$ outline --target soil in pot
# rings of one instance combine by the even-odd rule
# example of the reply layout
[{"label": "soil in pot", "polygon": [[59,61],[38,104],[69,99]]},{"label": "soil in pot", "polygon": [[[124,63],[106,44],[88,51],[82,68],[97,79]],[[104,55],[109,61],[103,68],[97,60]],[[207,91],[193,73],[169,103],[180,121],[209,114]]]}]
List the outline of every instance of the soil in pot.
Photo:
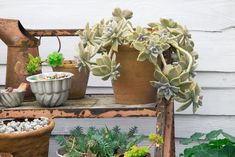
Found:
[{"label": "soil in pot", "polygon": [[77,67],[76,66],[76,62],[73,60],[64,60],[63,65],[62,67],[57,67],[53,68],[53,71],[58,72],[69,72],[74,74],[73,79],[72,77],[71,89],[69,91],[69,99],[79,99],[84,98],[86,92],[88,79],[89,77],[89,71],[86,72],[84,69],[82,72],[79,72]]},{"label": "soil in pot", "polygon": [[127,45],[123,45],[118,47],[118,52],[116,53],[117,61],[121,65],[120,72],[120,76],[117,81],[112,82],[114,92],[115,100],[116,103],[123,104],[143,104],[152,103],[156,101],[156,89],[155,89],[150,85],[150,81],[155,79],[154,78],[154,65],[147,60],[143,62],[136,61],[139,53],[136,49],[132,48],[131,48]]},{"label": "soil in pot", "polygon": [[[49,120],[48,125],[37,129],[36,130],[21,132],[15,133],[17,132],[7,133],[0,133],[0,152],[9,153],[13,155],[15,157],[46,157],[48,156],[49,140],[50,136],[55,124],[53,120]],[[17,119],[14,121],[20,122],[25,121],[22,119]],[[11,121],[6,121],[3,123],[8,123]],[[29,119],[29,121],[33,121],[33,119]]]}]

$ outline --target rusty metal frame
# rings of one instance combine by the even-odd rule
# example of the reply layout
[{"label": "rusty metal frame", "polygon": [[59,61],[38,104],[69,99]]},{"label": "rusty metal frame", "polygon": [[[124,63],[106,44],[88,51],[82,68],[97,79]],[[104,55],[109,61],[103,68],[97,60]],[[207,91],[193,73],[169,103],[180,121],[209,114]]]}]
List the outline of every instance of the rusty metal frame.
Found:
[{"label": "rusty metal frame", "polygon": [[[35,102],[25,102],[21,107],[13,108],[0,108],[0,118],[29,118],[29,117],[33,118],[37,117],[46,116],[52,118],[104,118],[127,117],[156,117],[156,132],[164,137],[164,145],[159,148],[156,148],[155,153],[155,157],[175,157],[175,151],[174,128],[174,103],[170,101],[164,101],[161,103],[156,105],[155,103],[151,104],[135,105],[105,104],[97,103],[102,99],[112,99],[112,96],[108,95],[104,95],[100,96],[95,95],[85,99],[77,100],[68,100],[65,105],[60,107],[50,108],[41,107]],[[110,104],[110,101],[106,102]]]},{"label": "rusty metal frame", "polygon": [[[123,108],[116,107],[106,108],[105,107],[101,108],[81,108],[77,107],[76,109],[66,108],[28,108],[24,109],[20,108],[16,109],[0,109],[0,118],[6,118],[25,117],[27,114],[27,117],[47,116],[50,117],[62,117],[93,118],[103,118],[126,117],[157,117],[156,132],[164,136],[164,145],[159,148],[155,150],[155,157],[175,157],[174,120],[174,103],[172,102],[163,101],[162,103],[157,105],[157,107],[145,107],[145,106],[133,108],[131,106]],[[41,30],[35,29],[27,29],[27,31],[30,35],[39,37],[46,36],[78,36],[77,32],[78,30],[82,31],[82,29],[45,29]]]}]

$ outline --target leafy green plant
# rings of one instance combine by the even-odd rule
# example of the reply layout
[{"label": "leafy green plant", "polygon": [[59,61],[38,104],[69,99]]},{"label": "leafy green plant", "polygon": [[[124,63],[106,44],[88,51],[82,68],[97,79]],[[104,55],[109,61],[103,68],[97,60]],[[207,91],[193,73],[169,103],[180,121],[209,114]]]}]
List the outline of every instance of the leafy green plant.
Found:
[{"label": "leafy green plant", "polygon": [[48,55],[47,62],[49,66],[54,67],[58,67],[63,65],[63,61],[64,57],[63,59],[63,54],[58,52],[52,52],[52,53]]},{"label": "leafy green plant", "polygon": [[32,56],[29,52],[28,59],[29,57],[29,60],[26,66],[26,70],[28,74],[34,74],[40,70],[41,68],[41,64],[42,62],[40,57],[36,57]]},{"label": "leafy green plant", "polygon": [[148,152],[149,154],[149,149],[153,146],[159,147],[159,146],[163,144],[163,140],[162,136],[160,136],[154,133],[153,133],[149,135],[148,138],[148,139],[150,143],[150,145],[148,146],[137,147],[136,145],[132,146],[128,151],[124,153],[124,157],[143,157],[147,156]]},{"label": "leafy green plant", "polygon": [[112,129],[108,129],[107,127],[99,129],[93,128],[95,127],[90,127],[87,132],[88,133],[84,133],[83,128],[82,128],[78,126],[78,127],[71,131],[71,135],[68,137],[61,136],[57,136],[56,139],[59,144],[64,147],[66,151],[66,155],[70,157],[81,157],[85,156],[94,157],[112,157],[116,154],[122,154],[133,146],[138,144],[144,139],[144,135],[138,135],[137,132],[137,127],[130,128],[129,132],[121,132],[120,128],[117,126]]},{"label": "leafy green plant", "polygon": [[28,74],[34,74],[38,72],[41,68],[42,63],[47,62],[49,66],[54,67],[62,66],[63,64],[63,54],[56,52],[52,52],[54,53],[49,54],[47,60],[42,60],[39,56],[35,57],[30,54],[29,55],[29,60],[27,64],[26,65],[26,69]]},{"label": "leafy green plant", "polygon": [[[120,45],[128,45],[138,50],[139,54],[136,59],[141,62],[147,60],[155,66],[155,80],[150,80],[150,84],[157,89],[158,97],[160,101],[164,99],[170,100],[173,99],[183,104],[177,111],[182,111],[189,107],[192,103],[194,113],[202,104],[202,97],[200,94],[200,88],[197,83],[193,79],[195,75],[195,71],[197,64],[198,55],[194,49],[194,43],[187,29],[174,21],[170,19],[160,19],[160,22],[155,22],[149,23],[149,28],[144,28],[137,26],[135,30],[130,20],[134,14],[128,10],[122,10],[119,8],[115,8],[111,18],[107,20],[103,20],[91,27],[87,25],[85,30],[79,34],[84,47],[94,47],[92,48],[88,48],[94,51],[89,53],[91,57],[87,57],[85,62],[82,58],[77,68],[87,66],[95,76],[99,76],[104,80],[108,80],[109,78],[113,81],[117,80],[120,75],[119,71],[122,65],[116,62],[116,54]],[[92,62],[90,61],[96,54],[100,57]]]},{"label": "leafy green plant", "polygon": [[222,130],[215,130],[206,134],[198,132],[193,134],[190,138],[184,139],[180,141],[181,144],[188,145],[192,143],[193,142],[198,142],[199,144],[194,146],[190,148],[186,148],[182,154],[180,154],[180,156],[185,157],[234,157],[235,155],[235,137],[226,133]]}]

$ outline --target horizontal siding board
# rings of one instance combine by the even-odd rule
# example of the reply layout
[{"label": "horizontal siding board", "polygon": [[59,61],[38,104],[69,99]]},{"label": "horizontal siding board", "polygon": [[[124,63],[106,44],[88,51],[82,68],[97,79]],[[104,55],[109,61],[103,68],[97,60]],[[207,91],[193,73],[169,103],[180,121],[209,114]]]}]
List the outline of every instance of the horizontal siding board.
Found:
[{"label": "horizontal siding board", "polygon": [[[195,48],[197,52],[198,52],[200,56],[199,60],[198,69],[200,71],[216,71],[235,72],[235,52],[234,54],[235,49],[234,45],[235,37],[235,30],[230,30],[222,33],[212,33],[196,32],[192,32],[192,36],[195,43]],[[77,44],[79,40],[78,37],[61,37],[62,48],[61,51],[64,55],[66,59],[73,59],[77,55],[76,48]],[[40,56],[45,60],[49,53],[58,50],[58,40],[54,37],[44,37],[41,42],[41,46],[39,48]],[[0,49],[1,55],[0,60],[0,64],[6,64],[7,53],[7,49],[3,42],[0,42]]]},{"label": "horizontal siding board", "polygon": [[[129,0],[128,2],[125,0],[114,1],[104,0],[97,1],[93,0],[80,1],[72,0],[69,3],[64,0],[52,0],[49,2],[46,0],[40,0],[35,2],[26,0],[19,1],[15,0],[11,1],[0,0],[0,5],[1,8],[0,13],[1,17],[10,18],[16,18],[21,19],[22,23],[27,27],[34,28],[76,28],[83,27],[89,20],[91,24],[105,18],[110,17],[113,8],[118,7],[131,9],[134,13],[134,19],[133,17],[134,24],[145,25],[151,21],[157,20],[161,17],[173,18],[186,25],[191,29],[196,29],[215,30],[235,24],[235,12],[234,10],[235,2],[230,0],[196,0],[198,1],[190,0],[153,0],[143,1]],[[106,9],[103,9],[105,3]],[[88,8],[84,6],[90,6]]]},{"label": "horizontal siding board", "polygon": [[[209,71],[207,72],[203,71],[199,71],[198,70],[197,75],[195,78],[198,82],[202,88],[225,88],[223,89],[230,88],[235,88],[235,72],[221,72]],[[95,87],[111,87],[111,82],[110,80],[104,81],[99,77],[93,76],[91,73],[90,75],[88,85],[88,86]],[[0,85],[4,85],[5,84],[6,70],[6,66],[4,65],[0,65]],[[47,66],[43,66],[43,71],[46,72],[52,71],[52,69],[51,68]]]}]

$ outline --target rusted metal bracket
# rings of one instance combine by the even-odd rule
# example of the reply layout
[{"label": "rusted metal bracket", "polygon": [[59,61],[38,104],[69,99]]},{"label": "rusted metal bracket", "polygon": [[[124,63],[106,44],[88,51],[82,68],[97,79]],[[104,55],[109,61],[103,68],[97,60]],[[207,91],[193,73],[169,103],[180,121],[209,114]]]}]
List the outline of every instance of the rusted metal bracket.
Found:
[{"label": "rusted metal bracket", "polygon": [[164,137],[164,145],[159,148],[156,148],[155,155],[155,157],[175,157],[175,140],[174,121],[174,103],[171,101],[164,101],[158,105],[157,108],[157,119],[156,132]]}]

